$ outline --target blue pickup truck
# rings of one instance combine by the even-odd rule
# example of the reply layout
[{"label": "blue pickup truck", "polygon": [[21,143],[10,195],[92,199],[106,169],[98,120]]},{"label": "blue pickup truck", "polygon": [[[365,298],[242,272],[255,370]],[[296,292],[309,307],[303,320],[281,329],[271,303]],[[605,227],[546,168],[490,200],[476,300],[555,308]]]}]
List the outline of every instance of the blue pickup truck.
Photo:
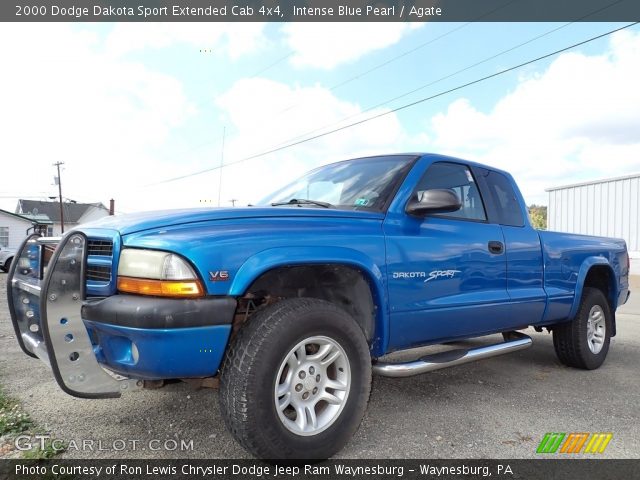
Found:
[{"label": "blue pickup truck", "polygon": [[[551,331],[557,356],[564,365],[585,369],[597,369],[604,361],[616,330],[615,311],[628,297],[629,257],[623,240],[538,231],[530,226],[525,203],[512,177],[502,170],[454,158],[431,154],[402,154],[353,159],[321,167],[248,208],[166,211],[111,217],[73,229],[60,239],[31,236],[24,241],[9,272],[8,301],[18,341],[25,353],[48,364],[63,391],[82,398],[114,397],[169,379],[220,378],[220,410],[229,430],[247,450],[259,458],[325,459],[340,450],[358,428],[368,402],[372,374],[404,377],[527,348],[533,340],[519,331],[530,326]],[[399,363],[384,361],[387,353],[502,332],[502,341],[482,347],[450,350]]]}]

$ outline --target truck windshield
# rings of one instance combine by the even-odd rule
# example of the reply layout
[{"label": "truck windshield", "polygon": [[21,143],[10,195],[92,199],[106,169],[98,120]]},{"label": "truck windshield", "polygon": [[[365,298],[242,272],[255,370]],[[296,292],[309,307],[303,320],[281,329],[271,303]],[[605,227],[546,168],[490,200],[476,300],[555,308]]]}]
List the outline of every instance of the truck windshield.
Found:
[{"label": "truck windshield", "polygon": [[377,211],[383,211],[416,157],[411,155],[395,155],[389,156],[372,157],[349,160],[320,167],[310,172],[298,180],[284,187],[260,201],[257,205],[265,206],[270,205],[278,206],[283,205],[310,207],[314,208],[318,207],[348,209],[361,209]]}]

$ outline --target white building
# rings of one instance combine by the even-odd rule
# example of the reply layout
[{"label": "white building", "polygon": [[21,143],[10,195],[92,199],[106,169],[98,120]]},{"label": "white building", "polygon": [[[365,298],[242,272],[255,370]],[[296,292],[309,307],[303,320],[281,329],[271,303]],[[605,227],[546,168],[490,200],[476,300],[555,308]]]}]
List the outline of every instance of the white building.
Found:
[{"label": "white building", "polygon": [[0,248],[7,248],[14,249],[19,247],[25,237],[37,230],[42,233],[46,233],[47,229],[51,227],[52,222],[46,216],[27,217],[9,212],[0,209]]},{"label": "white building", "polygon": [[[109,210],[101,203],[89,203],[63,202],[64,222],[66,232],[77,225],[101,218],[105,216],[109,215]],[[57,236],[61,235],[60,205],[59,201],[44,201],[26,200],[20,199],[16,209],[16,214],[23,215],[46,215],[53,223],[52,228],[46,233],[50,236]]]},{"label": "white building", "polygon": [[632,271],[640,274],[640,173],[631,175],[550,188],[546,190],[549,194],[548,213],[548,230],[621,238],[626,241],[630,255],[633,259]]}]

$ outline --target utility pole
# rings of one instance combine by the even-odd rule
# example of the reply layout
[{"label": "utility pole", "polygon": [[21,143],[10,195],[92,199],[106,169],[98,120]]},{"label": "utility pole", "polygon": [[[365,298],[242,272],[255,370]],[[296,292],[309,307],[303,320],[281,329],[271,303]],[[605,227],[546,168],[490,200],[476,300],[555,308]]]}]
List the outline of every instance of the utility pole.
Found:
[{"label": "utility pole", "polygon": [[232,207],[235,207],[235,205],[238,200],[236,199],[231,199],[230,201],[232,205]]},{"label": "utility pole", "polygon": [[64,213],[62,199],[61,181],[60,170],[60,166],[65,164],[59,161],[52,165],[57,166],[57,184],[59,188],[59,195],[60,215],[61,229],[61,233],[64,233]]}]

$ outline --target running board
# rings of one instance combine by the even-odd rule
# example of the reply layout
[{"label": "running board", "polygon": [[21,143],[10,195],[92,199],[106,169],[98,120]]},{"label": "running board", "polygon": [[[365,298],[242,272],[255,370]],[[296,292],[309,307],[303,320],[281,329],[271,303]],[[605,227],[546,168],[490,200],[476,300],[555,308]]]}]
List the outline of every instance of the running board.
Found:
[{"label": "running board", "polygon": [[375,363],[372,368],[374,373],[382,376],[393,377],[406,377],[420,374],[467,363],[528,348],[532,343],[532,339],[526,335],[516,331],[503,333],[505,341],[501,343],[469,349],[459,349],[428,355],[414,361],[403,363]]}]

